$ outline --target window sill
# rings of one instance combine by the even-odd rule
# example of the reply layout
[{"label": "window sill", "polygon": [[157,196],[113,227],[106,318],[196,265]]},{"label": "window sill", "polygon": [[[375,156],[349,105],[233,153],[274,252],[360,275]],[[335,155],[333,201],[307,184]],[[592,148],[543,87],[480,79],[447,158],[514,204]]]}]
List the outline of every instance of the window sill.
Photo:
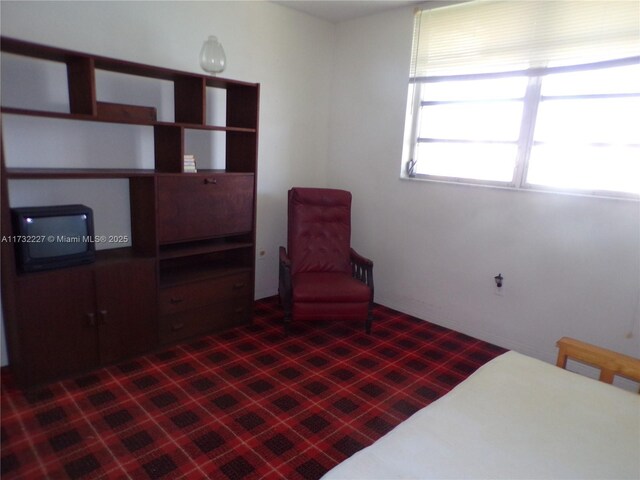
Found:
[{"label": "window sill", "polygon": [[539,187],[519,187],[486,183],[478,183],[470,181],[427,178],[419,177],[410,177],[401,175],[398,180],[410,182],[439,184],[463,187],[470,187],[499,190],[518,192],[567,196],[613,200],[621,201],[640,202],[640,195],[629,193],[620,193],[596,192],[578,191]]}]

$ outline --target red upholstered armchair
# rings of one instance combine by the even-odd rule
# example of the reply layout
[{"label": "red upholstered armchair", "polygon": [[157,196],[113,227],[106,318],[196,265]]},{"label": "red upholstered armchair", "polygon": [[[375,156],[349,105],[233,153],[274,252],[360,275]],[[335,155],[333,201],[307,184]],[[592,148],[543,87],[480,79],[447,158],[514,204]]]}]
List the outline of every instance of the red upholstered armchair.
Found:
[{"label": "red upholstered armchair", "polygon": [[280,246],[279,291],[280,299],[285,311],[285,330],[292,321],[331,319],[364,321],[366,333],[370,333],[372,322],[373,287],[372,262],[356,253],[350,246],[351,222],[351,193],[343,190],[311,188],[294,188],[288,191],[288,251]]}]

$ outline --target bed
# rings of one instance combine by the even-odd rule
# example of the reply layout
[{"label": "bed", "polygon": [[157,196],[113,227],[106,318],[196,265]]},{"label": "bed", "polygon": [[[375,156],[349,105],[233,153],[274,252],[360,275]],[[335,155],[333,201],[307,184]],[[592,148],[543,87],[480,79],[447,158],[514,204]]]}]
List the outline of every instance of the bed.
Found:
[{"label": "bed", "polygon": [[358,452],[326,474],[324,480],[349,479],[587,479],[640,479],[640,395],[609,384],[616,374],[640,382],[640,360],[564,337],[559,342],[558,366],[565,367],[568,357],[601,368],[600,382],[512,351],[504,354],[487,363],[449,393],[418,412],[370,446]]}]

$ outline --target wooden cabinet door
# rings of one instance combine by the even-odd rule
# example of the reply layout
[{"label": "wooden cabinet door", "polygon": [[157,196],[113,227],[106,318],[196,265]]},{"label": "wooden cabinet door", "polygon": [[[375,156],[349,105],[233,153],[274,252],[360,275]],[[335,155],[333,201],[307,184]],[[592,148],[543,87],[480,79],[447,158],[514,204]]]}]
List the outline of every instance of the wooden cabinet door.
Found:
[{"label": "wooden cabinet door", "polygon": [[120,360],[150,350],[157,342],[156,308],[156,282],[155,263],[153,259],[137,259],[133,261],[116,262],[99,266],[95,269],[96,281],[96,315],[99,325],[100,360],[103,364]]},{"label": "wooden cabinet door", "polygon": [[98,365],[98,341],[95,312],[93,272],[90,268],[78,267],[21,276],[17,283],[19,329],[18,376],[22,377],[26,384],[32,385],[54,379],[70,373],[87,370]]},{"label": "wooden cabinet door", "polygon": [[172,175],[158,177],[158,235],[160,243],[168,243],[209,238],[250,232],[253,227],[253,188],[254,178],[253,174],[218,174],[204,175],[199,174],[178,176]]}]

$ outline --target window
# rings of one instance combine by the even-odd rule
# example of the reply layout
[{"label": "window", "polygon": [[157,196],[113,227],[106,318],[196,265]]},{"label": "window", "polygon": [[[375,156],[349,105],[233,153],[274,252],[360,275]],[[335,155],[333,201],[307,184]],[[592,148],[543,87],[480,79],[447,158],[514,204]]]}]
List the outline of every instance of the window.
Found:
[{"label": "window", "polygon": [[613,195],[640,195],[640,56],[639,2],[615,1],[603,2],[515,2],[479,1],[417,12],[406,132],[405,175],[429,179]]}]

